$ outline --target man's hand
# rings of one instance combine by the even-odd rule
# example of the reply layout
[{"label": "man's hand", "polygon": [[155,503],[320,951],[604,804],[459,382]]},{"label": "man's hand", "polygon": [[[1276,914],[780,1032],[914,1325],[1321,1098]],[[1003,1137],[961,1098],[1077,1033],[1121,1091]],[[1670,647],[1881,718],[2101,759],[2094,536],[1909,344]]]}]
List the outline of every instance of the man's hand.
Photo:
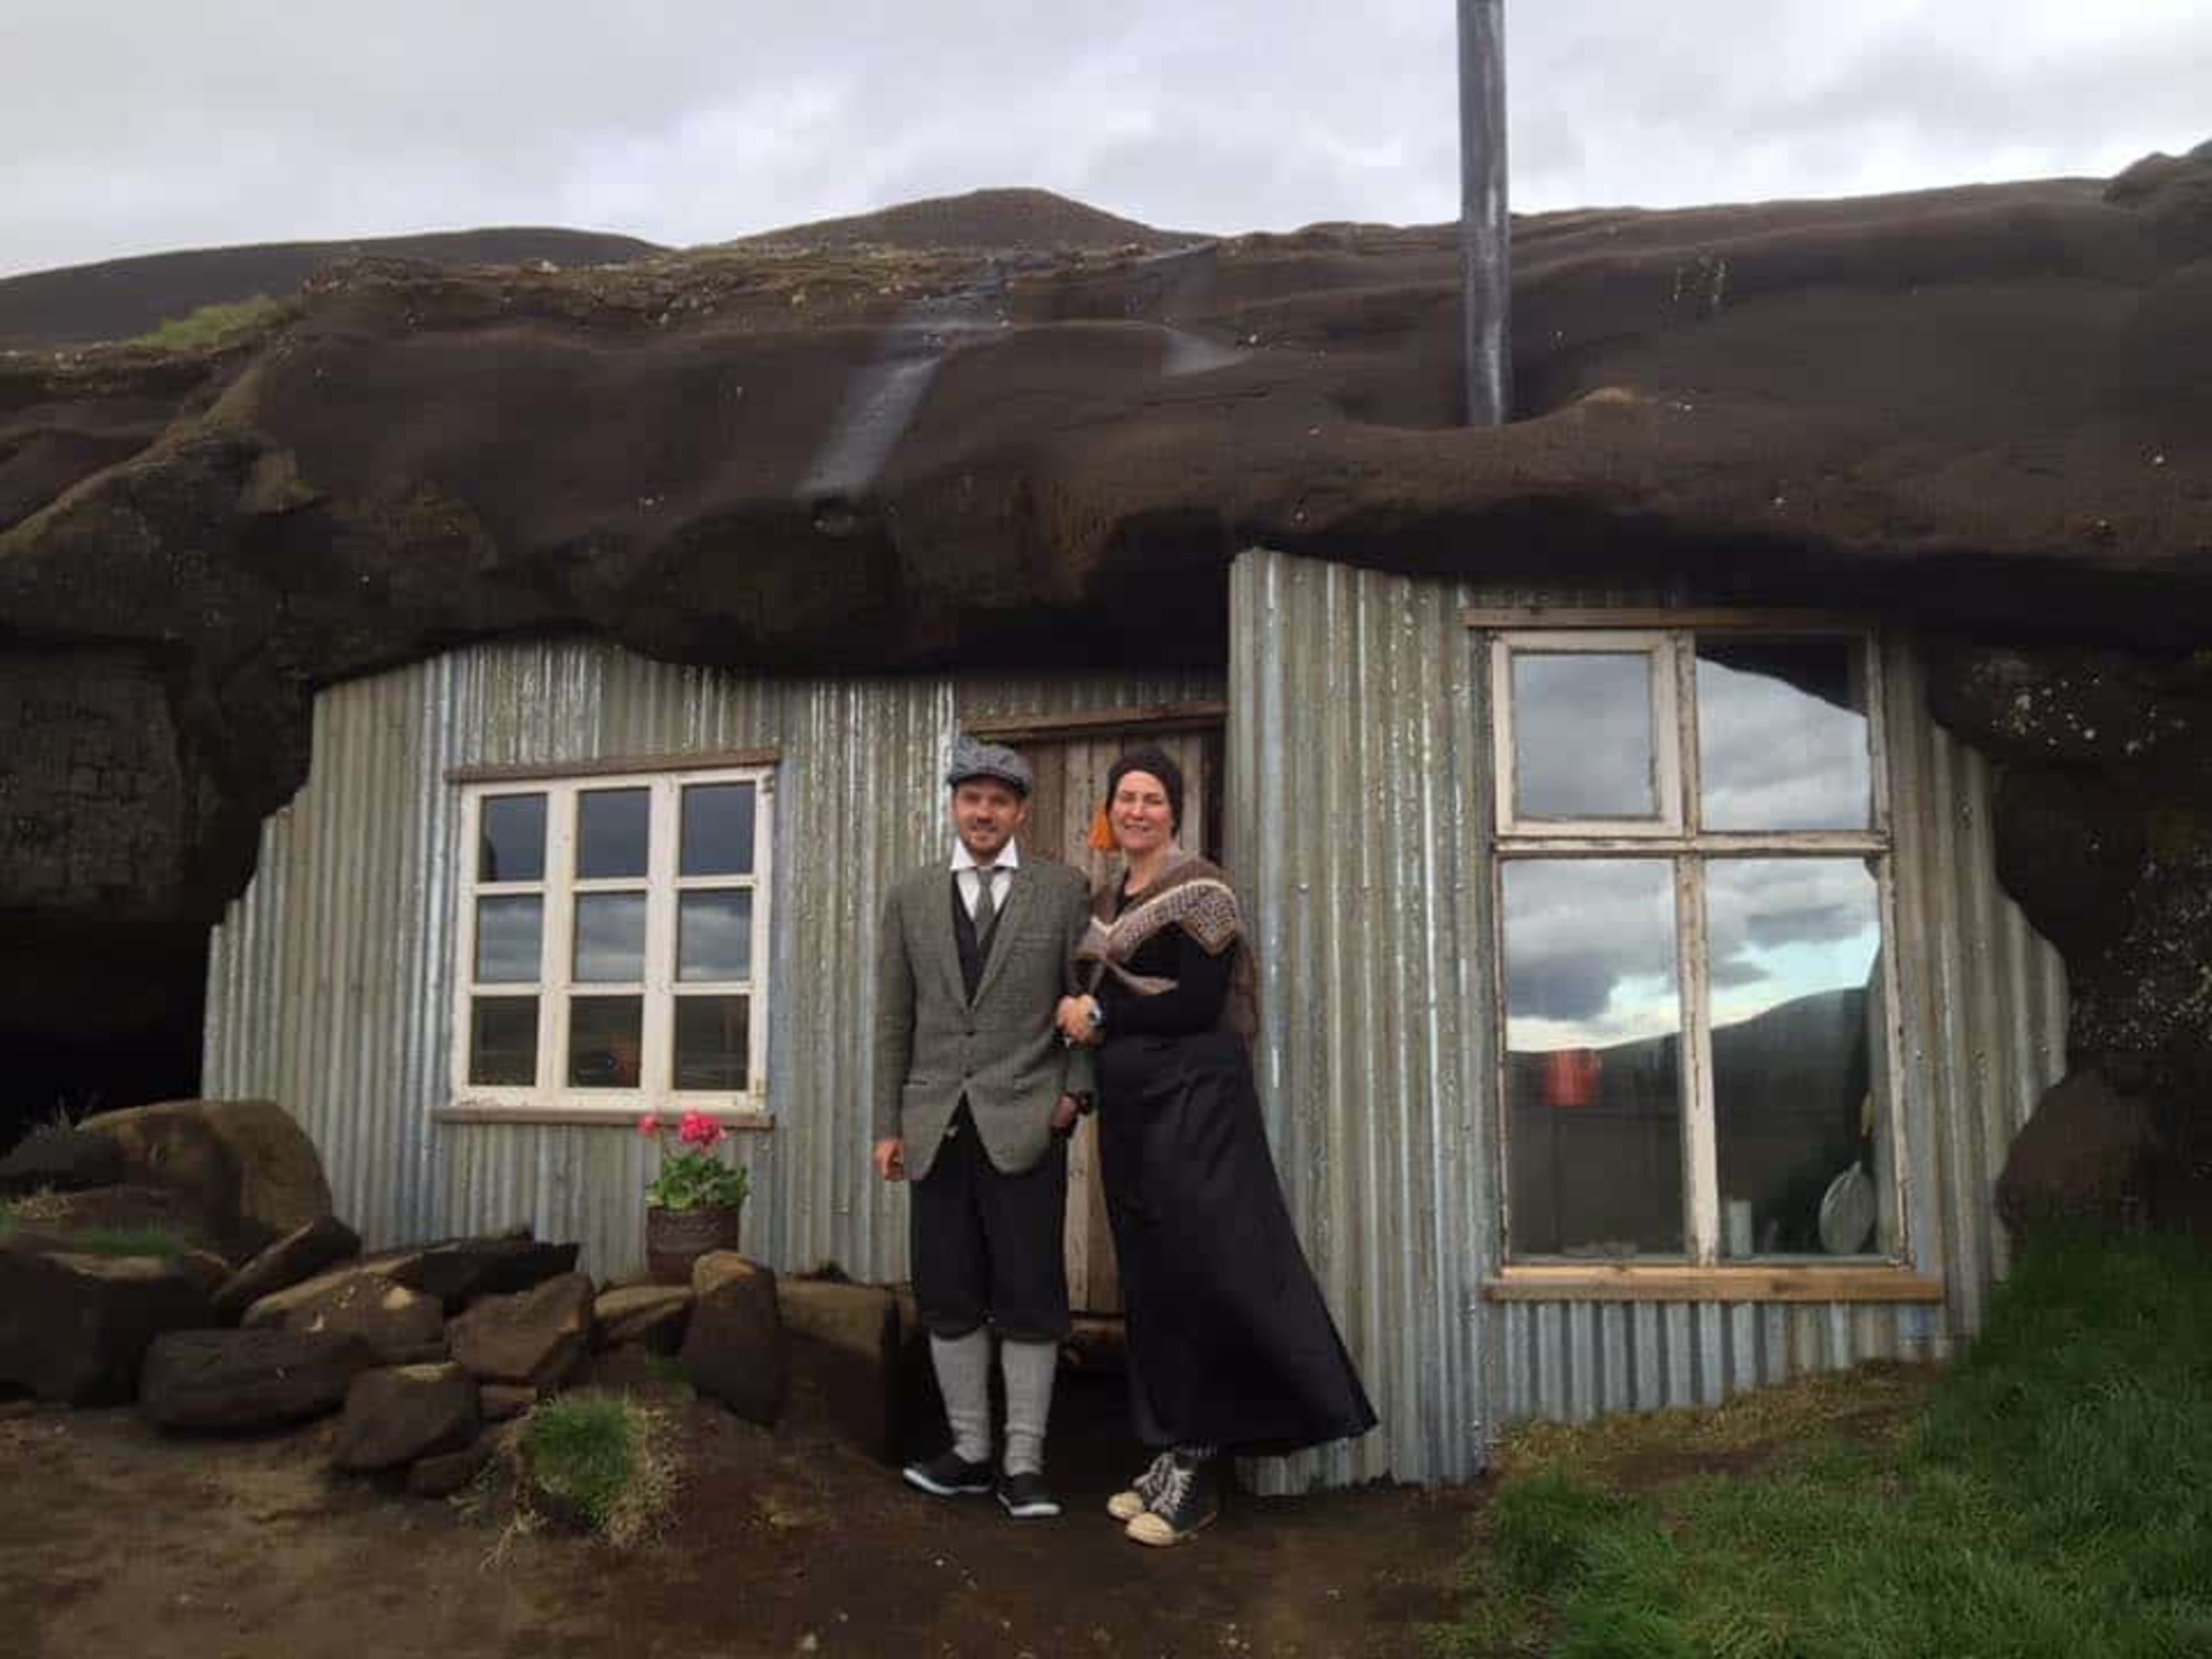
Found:
[{"label": "man's hand", "polygon": [[1064,1135],[1071,1132],[1080,1114],[1080,1105],[1073,1095],[1063,1094],[1059,1099],[1051,1119],[1051,1127],[1054,1133]]},{"label": "man's hand", "polygon": [[872,1150],[873,1163],[879,1177],[885,1182],[902,1182],[906,1174],[902,1139],[894,1137],[876,1141]]}]

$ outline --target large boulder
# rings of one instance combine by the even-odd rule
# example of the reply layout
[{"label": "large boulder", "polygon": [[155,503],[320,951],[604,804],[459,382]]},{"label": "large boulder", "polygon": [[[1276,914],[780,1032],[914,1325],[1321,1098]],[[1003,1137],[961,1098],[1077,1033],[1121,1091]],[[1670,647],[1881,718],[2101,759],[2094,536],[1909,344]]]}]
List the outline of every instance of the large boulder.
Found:
[{"label": "large boulder", "polygon": [[689,1285],[641,1285],[614,1287],[600,1293],[594,1305],[597,1345],[606,1349],[635,1343],[661,1354],[673,1354],[679,1349],[695,1299]]},{"label": "large boulder", "polygon": [[298,1123],[276,1103],[258,1100],[186,1100],[156,1103],[88,1117],[81,1127],[109,1134],[122,1143],[129,1177],[190,1192],[207,1210],[210,1221],[252,1251],[331,1212],[331,1194],[317,1150]]},{"label": "large boulder", "polygon": [[361,1245],[358,1234],[334,1216],[324,1215],[272,1243],[233,1274],[217,1291],[215,1301],[216,1315],[227,1320],[239,1319],[255,1302],[310,1279],[332,1265],[356,1256]]},{"label": "large boulder", "polygon": [[2094,1069],[2072,1073],[2046,1091],[2011,1145],[1996,1187],[1996,1212],[2017,1242],[2043,1226],[2136,1226],[2148,1218],[2148,1199],[2160,1148],[2154,1112],[2145,1102],[2115,1089],[2102,1073]]},{"label": "large boulder", "polygon": [[276,1427],[325,1414],[341,1406],[355,1377],[375,1363],[367,1345],[350,1336],[289,1331],[194,1330],[169,1333],[155,1339],[149,1348],[140,1381],[139,1410],[149,1421],[167,1431],[239,1433]]},{"label": "large boulder", "polygon": [[696,1389],[725,1404],[744,1419],[764,1425],[773,1425],[781,1414],[788,1392],[789,1362],[773,1270],[732,1252],[714,1252],[702,1257],[694,1267],[692,1286],[696,1302],[679,1358],[686,1375]]},{"label": "large boulder", "polygon": [[122,1146],[111,1135],[55,1126],[35,1128],[0,1160],[0,1197],[42,1191],[73,1191],[122,1182],[125,1174]]},{"label": "large boulder", "polygon": [[448,1314],[461,1310],[483,1295],[514,1293],[573,1271],[580,1247],[576,1244],[544,1244],[518,1235],[460,1239],[382,1251],[333,1267],[256,1300],[246,1310],[244,1322],[251,1327],[277,1323],[293,1309],[317,1302],[346,1280],[367,1275],[436,1297]]},{"label": "large boulder", "polygon": [[252,1328],[352,1335],[367,1343],[382,1365],[403,1365],[444,1359],[448,1353],[442,1305],[435,1298],[378,1275],[358,1273],[341,1278],[316,1296],[280,1306],[273,1315],[255,1317],[275,1304],[275,1298],[265,1298],[248,1310]]},{"label": "large boulder", "polygon": [[453,1358],[481,1381],[527,1386],[543,1392],[559,1387],[589,1351],[594,1297],[591,1280],[582,1274],[567,1274],[515,1295],[484,1297],[447,1328]]},{"label": "large boulder", "polygon": [[369,1370],[356,1376],[347,1392],[332,1458],[340,1468],[358,1471],[392,1468],[428,1456],[459,1450],[472,1444],[480,1426],[477,1381],[459,1364],[446,1362]]},{"label": "large boulder", "polygon": [[208,1292],[197,1277],[174,1258],[49,1254],[12,1243],[0,1249],[0,1383],[13,1383],[46,1401],[78,1405],[118,1404],[131,1400],[147,1347],[161,1333],[207,1324],[212,1317]]},{"label": "large boulder", "polygon": [[902,1449],[899,1354],[900,1321],[896,1298],[887,1289],[829,1279],[784,1278],[778,1282],[778,1304],[790,1361],[790,1415],[796,1419],[817,1423],[866,1455],[887,1462],[895,1460]]},{"label": "large boulder", "polygon": [[519,1293],[574,1272],[580,1252],[579,1244],[541,1243],[521,1232],[497,1236],[452,1240],[396,1254],[387,1274],[398,1282],[440,1298],[449,1313],[463,1310],[481,1297]]}]

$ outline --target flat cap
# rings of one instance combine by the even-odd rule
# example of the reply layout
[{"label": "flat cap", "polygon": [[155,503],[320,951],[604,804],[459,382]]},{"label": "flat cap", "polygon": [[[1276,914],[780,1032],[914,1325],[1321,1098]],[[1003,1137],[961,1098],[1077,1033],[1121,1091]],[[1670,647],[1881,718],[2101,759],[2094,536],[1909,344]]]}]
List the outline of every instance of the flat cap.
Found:
[{"label": "flat cap", "polygon": [[945,777],[948,787],[957,787],[966,781],[989,780],[1003,783],[1025,798],[1032,793],[1033,777],[1027,762],[1012,749],[982,742],[964,733],[956,738]]}]

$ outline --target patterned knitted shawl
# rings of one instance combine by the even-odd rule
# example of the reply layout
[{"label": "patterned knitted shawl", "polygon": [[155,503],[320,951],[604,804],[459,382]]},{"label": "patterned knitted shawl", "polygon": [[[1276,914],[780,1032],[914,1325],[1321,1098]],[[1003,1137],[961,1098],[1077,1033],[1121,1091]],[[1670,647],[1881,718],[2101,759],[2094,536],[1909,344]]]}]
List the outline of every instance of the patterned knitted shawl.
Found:
[{"label": "patterned knitted shawl", "polygon": [[1138,949],[1170,926],[1178,927],[1211,957],[1234,951],[1230,987],[1218,1028],[1249,1038],[1257,1031],[1256,987],[1249,951],[1243,948],[1241,914],[1237,897],[1222,871],[1201,856],[1177,850],[1156,878],[1117,918],[1113,912],[1121,879],[1109,880],[1093,895],[1091,917],[1077,959],[1088,964],[1093,990],[1108,972],[1137,995],[1154,995],[1176,988],[1176,980],[1132,972],[1127,965]]}]

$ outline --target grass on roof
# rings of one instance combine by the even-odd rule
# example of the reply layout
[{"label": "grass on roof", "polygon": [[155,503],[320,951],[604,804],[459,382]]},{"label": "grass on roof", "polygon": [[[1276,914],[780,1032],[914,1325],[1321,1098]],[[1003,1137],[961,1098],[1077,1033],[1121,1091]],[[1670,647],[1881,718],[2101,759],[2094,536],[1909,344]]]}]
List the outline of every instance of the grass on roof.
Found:
[{"label": "grass on roof", "polygon": [[241,301],[204,304],[182,318],[165,319],[154,329],[131,340],[128,344],[168,350],[188,350],[222,344],[270,326],[287,314],[292,307],[283,301],[262,294]]}]

